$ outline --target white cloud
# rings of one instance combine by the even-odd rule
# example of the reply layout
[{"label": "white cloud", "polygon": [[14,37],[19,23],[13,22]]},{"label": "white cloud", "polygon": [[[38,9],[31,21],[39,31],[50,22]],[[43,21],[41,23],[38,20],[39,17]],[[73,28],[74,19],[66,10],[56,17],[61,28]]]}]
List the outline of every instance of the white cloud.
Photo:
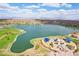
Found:
[{"label": "white cloud", "polygon": [[79,9],[75,9],[71,10],[73,9],[69,10],[65,10],[61,9],[62,10],[55,10],[47,11],[46,9],[46,12],[43,12],[42,10],[38,13],[38,17],[41,18],[54,19],[66,19],[69,20],[67,19],[74,20],[78,20],[79,18]]},{"label": "white cloud", "polygon": [[42,12],[46,12],[48,10],[44,9],[38,9],[38,11]]},{"label": "white cloud", "polygon": [[60,12],[56,10],[52,10],[52,11],[45,12],[42,16],[43,18],[43,15],[45,19],[46,18],[49,19],[47,18],[51,19],[55,19],[60,17]]},{"label": "white cloud", "polygon": [[5,3],[0,3],[0,8],[4,8],[3,9],[5,8],[9,8],[10,7],[9,4]]},{"label": "white cloud", "polygon": [[67,3],[62,3],[61,6],[68,7],[68,8],[72,7],[72,5]]},{"label": "white cloud", "polygon": [[40,6],[32,5],[31,6],[27,6],[24,8],[31,9],[36,9],[40,8]]},{"label": "white cloud", "polygon": [[32,13],[32,10],[28,9],[20,9],[20,8],[17,10],[13,10],[15,11],[9,10],[9,13],[12,13],[15,14],[13,13],[17,14],[21,14]]},{"label": "white cloud", "polygon": [[[67,10],[59,9],[61,10],[53,10],[49,11],[45,9],[38,9],[37,13],[33,13],[32,10],[28,9],[19,9],[16,11],[9,11],[9,13],[7,14],[5,13],[1,14],[0,12],[0,18],[4,16],[6,17],[15,17],[19,18],[17,17],[24,18],[41,18],[54,19],[79,19],[79,9]],[[7,16],[5,16],[5,15],[6,15]]]},{"label": "white cloud", "polygon": [[61,11],[60,9],[60,14],[62,15],[63,19],[74,19],[72,20],[77,19],[78,21],[79,17],[79,9],[74,9],[72,10],[65,10]]},{"label": "white cloud", "polygon": [[3,3],[0,3],[0,10],[3,10],[7,12],[7,13],[14,14],[18,14],[16,13],[20,14],[21,13],[22,14],[27,13],[31,13],[33,11],[30,9],[24,8],[20,8],[17,6],[10,6],[9,4],[5,3],[1,4]]},{"label": "white cloud", "polygon": [[37,10],[40,16],[42,14],[43,15],[47,13],[49,11],[45,9],[39,9]]},{"label": "white cloud", "polygon": [[[59,19],[57,18],[62,19],[79,19],[79,9],[75,9],[71,10],[73,9],[67,10],[62,9],[58,10],[52,10],[48,11],[47,9],[41,8],[39,7],[41,6],[36,5],[38,6],[35,5],[27,6],[23,8],[19,8],[18,6],[11,6],[8,4],[1,4],[0,2],[0,11],[1,9],[4,10],[8,10],[7,13],[0,13],[0,18],[4,16],[4,17],[14,17],[19,18],[17,17],[24,18],[44,18],[55,19]],[[52,3],[48,4],[50,3],[46,4],[47,3],[41,5],[44,6],[48,6],[59,7],[63,6],[64,7],[68,7],[69,8],[73,6],[70,4],[64,4],[66,3],[62,4],[50,4]],[[34,9],[36,12],[35,14],[33,11]],[[5,15],[6,15],[7,16],[5,16]]]},{"label": "white cloud", "polygon": [[18,6],[11,6],[7,3],[0,3],[0,10],[15,10],[19,9]]},{"label": "white cloud", "polygon": [[67,8],[72,7],[72,5],[67,3],[44,3],[40,6],[46,6],[57,7],[57,8],[60,7],[69,7]]},{"label": "white cloud", "polygon": [[60,4],[58,3],[44,3],[40,6],[47,6],[56,7],[60,7]]},{"label": "white cloud", "polygon": [[1,12],[0,14],[0,18],[7,18],[14,17],[12,18],[18,17],[16,18],[20,17],[23,18],[31,16],[32,12],[32,10],[28,9],[22,9],[17,6],[10,6],[9,4],[5,3],[1,4],[3,3],[0,3],[0,10],[3,10],[7,12],[8,13]]}]

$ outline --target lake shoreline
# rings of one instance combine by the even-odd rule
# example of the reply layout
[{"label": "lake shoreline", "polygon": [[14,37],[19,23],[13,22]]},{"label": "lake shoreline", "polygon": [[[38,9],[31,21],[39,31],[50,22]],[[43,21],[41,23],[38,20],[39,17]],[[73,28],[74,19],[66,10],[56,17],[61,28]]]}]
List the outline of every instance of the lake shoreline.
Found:
[{"label": "lake shoreline", "polygon": [[[48,47],[49,47],[51,46],[47,45],[49,43],[45,43],[43,39],[46,37],[38,38],[37,38],[30,40],[30,42],[33,46],[34,44],[34,47],[26,50],[24,52],[18,53],[13,52],[10,50],[13,43],[14,43],[19,35],[21,35],[26,32],[22,30],[21,32],[23,32],[21,34],[17,35],[14,41],[13,42],[12,44],[11,42],[8,47],[5,51],[5,53],[7,53],[11,56],[40,56],[47,55],[48,57],[48,51],[50,51]],[[38,42],[41,47],[42,45],[41,46],[39,42],[41,41],[43,41],[41,42],[45,45],[43,46],[49,46],[46,48],[47,47],[42,47],[45,51],[43,54],[40,49],[39,51],[34,49],[37,47],[35,46],[37,45],[39,44],[37,44]],[[61,38],[61,41],[64,37],[65,39],[65,36],[48,36],[49,39],[53,38],[51,39],[57,38]],[[41,54],[39,52],[40,50]],[[54,53],[53,51],[52,53]],[[74,44],[74,43],[73,42],[73,44]],[[45,54],[44,55],[44,53],[45,53]]]},{"label": "lake shoreline", "polygon": [[[32,45],[34,45],[34,47],[33,48],[31,48],[21,53],[22,56],[44,56],[44,55],[48,56],[49,53],[48,51],[51,51],[53,55],[54,54],[54,52],[52,52],[51,47],[48,45],[49,44],[49,42],[47,43],[45,43],[43,39],[44,39],[44,37],[41,38],[35,38],[35,39],[33,39],[30,41]],[[76,50],[77,48],[76,44],[73,42],[72,43],[68,43],[66,42],[66,44],[68,44],[71,45],[72,44],[72,46],[75,46],[75,49],[74,50],[70,50],[66,47],[66,49],[68,49],[70,51],[66,53],[67,56],[75,55],[74,52],[73,52],[74,50]],[[50,36],[48,37],[50,40],[51,38],[54,39],[54,38],[60,38],[61,40],[66,37],[65,36]],[[43,53],[41,52],[41,50],[36,49],[36,47],[37,45],[40,45],[41,47],[45,50],[47,50]],[[57,55],[62,55],[65,56],[65,53],[62,52],[62,54],[61,54],[61,51],[60,54]],[[39,42],[41,41],[44,44],[40,45],[40,43]],[[52,49],[57,50],[55,48]],[[59,52],[60,50],[58,50]],[[71,51],[73,51],[71,52]],[[40,53],[41,52],[41,54]],[[70,35],[70,34],[69,34]],[[42,47],[43,46],[43,47]],[[40,51],[40,52],[39,52]],[[70,53],[70,54],[69,54]],[[63,55],[64,54],[64,55]]]},{"label": "lake shoreline", "polygon": [[[17,26],[15,25],[15,27],[14,28],[16,28],[21,31],[20,32],[23,32],[21,34],[16,35],[16,38],[14,39],[14,41],[12,41],[12,43],[9,44],[9,46],[5,49],[2,50],[5,51],[3,52],[5,56],[7,54],[12,56],[19,56],[19,55],[23,56],[24,55],[24,56],[28,56],[28,54],[31,54],[31,52],[35,52],[34,54],[36,53],[37,54],[37,52],[35,52],[34,48],[35,49],[35,47],[32,48],[30,48],[29,49],[28,48],[22,52],[20,52],[18,53],[18,52],[13,52],[10,50],[15,41],[17,40],[17,38],[19,35],[22,35],[23,33],[26,33],[26,34],[24,34],[25,36],[23,37],[24,39],[23,41],[25,40],[28,39],[29,41],[27,41],[24,43],[26,45],[25,43],[30,42],[30,44],[28,43],[28,45],[27,46],[29,46],[30,47],[30,44],[32,44],[33,45],[32,42],[30,42],[31,40],[33,40],[34,38],[37,39],[37,38],[43,38],[44,39],[45,37],[49,37],[53,39],[53,37],[59,38],[59,37],[61,38],[61,37],[64,37],[65,36],[65,34],[67,34],[67,33],[65,33],[65,30],[67,30],[68,31],[68,33],[73,33],[74,31],[73,29],[72,30],[71,29],[69,30],[69,28],[65,29],[66,28],[58,25],[41,25],[41,26],[37,26],[35,27],[35,25],[31,25],[31,26],[28,25],[23,27],[23,25],[22,26],[20,26],[19,25]],[[43,50],[46,50],[44,51],[46,54],[47,52],[45,52],[45,51],[50,51],[47,48]],[[58,27],[56,27],[56,29],[55,29],[55,26],[58,26]],[[34,36],[33,34],[37,35],[37,36]],[[28,36],[30,37],[30,39],[28,39]],[[56,30],[56,29],[60,29],[60,30]],[[21,28],[22,30],[20,30]],[[24,45],[23,47],[25,47]],[[33,28],[33,31],[32,31]],[[59,35],[62,34],[62,35]],[[43,48],[43,47],[40,47]],[[50,29],[52,29],[50,30]],[[42,30],[40,31],[40,30]],[[62,31],[63,30],[63,32]],[[30,35],[29,34],[30,33]],[[21,43],[22,44],[22,42]],[[15,45],[17,47],[17,46]],[[37,30],[36,30],[37,29]],[[38,29],[39,29],[39,30]],[[47,30],[46,30],[47,29]],[[55,30],[55,31],[54,31]],[[28,32],[29,31],[29,32]],[[56,32],[55,32],[56,31]],[[71,31],[71,32],[70,32]],[[76,32],[76,31],[75,31]],[[44,32],[44,33],[43,33]],[[55,32],[55,33],[54,32]],[[27,35],[28,34],[28,35]],[[22,38],[21,38],[22,39]],[[21,47],[22,48],[22,47]],[[45,48],[45,47],[44,47]],[[19,50],[18,50],[19,51]],[[5,53],[4,52],[5,52]],[[33,54],[32,55],[33,55]],[[42,55],[42,54],[41,54]]]},{"label": "lake shoreline", "polygon": [[[22,29],[28,32],[26,33],[25,34],[18,37],[17,39],[18,39],[15,43],[13,48],[14,50],[13,49],[14,53],[20,53],[31,48],[34,46],[30,43],[30,39],[31,40],[34,38],[46,37],[51,36],[55,36],[59,35],[57,36],[61,35],[65,35],[71,33],[75,31],[79,31],[77,30],[73,30],[75,29],[68,28],[58,25],[39,25],[41,26],[35,25],[18,25],[16,26],[15,24],[14,28]],[[27,47],[26,45],[27,43]],[[58,29],[60,30],[57,30]],[[22,40],[22,41],[21,42],[21,40]],[[18,44],[18,42],[19,42],[19,43]],[[28,44],[28,42],[29,42],[29,43]],[[16,44],[17,44],[17,45],[16,46]],[[22,46],[19,46],[20,45]],[[19,48],[20,48],[20,49],[19,50]],[[21,50],[21,48],[22,48],[22,49]],[[20,52],[20,51],[21,51],[22,52]]]}]

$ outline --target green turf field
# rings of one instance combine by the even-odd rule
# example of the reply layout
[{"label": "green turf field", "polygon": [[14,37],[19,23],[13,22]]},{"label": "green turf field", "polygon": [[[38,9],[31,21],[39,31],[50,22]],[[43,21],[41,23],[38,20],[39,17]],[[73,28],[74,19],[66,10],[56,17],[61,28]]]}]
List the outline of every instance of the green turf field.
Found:
[{"label": "green turf field", "polygon": [[2,28],[4,29],[0,29],[0,48],[2,48],[6,47],[9,43],[13,42],[17,35],[21,33],[20,30],[11,28]]}]

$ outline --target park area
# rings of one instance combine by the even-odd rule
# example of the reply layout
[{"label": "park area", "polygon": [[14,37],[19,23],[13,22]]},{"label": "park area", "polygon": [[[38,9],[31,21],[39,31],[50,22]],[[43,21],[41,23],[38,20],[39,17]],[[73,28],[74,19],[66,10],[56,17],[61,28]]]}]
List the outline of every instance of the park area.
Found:
[{"label": "park area", "polygon": [[20,30],[13,28],[3,28],[1,29],[0,30],[0,55],[8,55],[6,54],[8,53],[5,54],[5,52],[2,51],[9,49],[8,50],[10,49],[12,44],[13,44],[19,34],[20,35],[22,33],[21,30]]}]

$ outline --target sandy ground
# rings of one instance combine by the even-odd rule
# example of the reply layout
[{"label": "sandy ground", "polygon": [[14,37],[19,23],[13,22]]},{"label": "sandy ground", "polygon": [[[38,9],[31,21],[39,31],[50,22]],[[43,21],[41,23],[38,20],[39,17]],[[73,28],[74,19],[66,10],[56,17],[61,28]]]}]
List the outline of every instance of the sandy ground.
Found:
[{"label": "sandy ground", "polygon": [[[66,47],[64,47],[64,51],[62,51],[58,48],[52,48],[51,50],[51,47],[46,45],[47,44],[44,44],[40,41],[37,42],[39,43],[34,42],[37,44],[35,44],[34,43],[34,47],[25,51],[20,55],[25,56],[74,56],[74,52],[73,54],[74,50],[70,50]],[[40,49],[36,49],[35,50],[35,45],[37,45],[38,44],[38,45],[44,49],[48,50],[44,53],[40,53],[42,51]],[[75,45],[74,42],[73,44]],[[38,51],[40,50],[40,52]],[[76,53],[76,55],[77,55],[77,54]]]}]

